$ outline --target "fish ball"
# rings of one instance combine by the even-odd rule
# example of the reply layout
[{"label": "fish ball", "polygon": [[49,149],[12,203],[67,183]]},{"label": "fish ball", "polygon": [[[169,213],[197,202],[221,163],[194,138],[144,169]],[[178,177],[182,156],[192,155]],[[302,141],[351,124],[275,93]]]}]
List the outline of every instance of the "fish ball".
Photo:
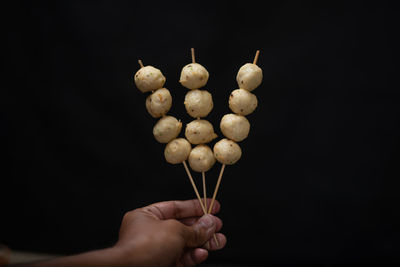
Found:
[{"label": "fish ball", "polygon": [[191,151],[191,145],[186,139],[182,138],[178,138],[169,142],[166,146],[164,151],[164,155],[167,162],[172,164],[176,164],[181,163],[187,159]]},{"label": "fish ball", "polygon": [[189,115],[195,118],[204,117],[206,117],[211,111],[213,107],[213,103],[212,96],[208,91],[195,89],[188,92],[185,97],[184,104],[187,111]]},{"label": "fish ball", "polygon": [[147,97],[146,102],[146,108],[150,115],[155,118],[158,118],[164,115],[170,110],[172,103],[172,97],[168,89],[164,88],[159,88],[161,89],[158,89],[153,93]]},{"label": "fish ball", "polygon": [[222,164],[231,165],[235,163],[241,158],[242,152],[240,146],[235,142],[226,138],[221,140],[215,144],[213,149],[215,158]]},{"label": "fish ball", "polygon": [[237,142],[244,140],[248,135],[250,130],[250,124],[248,120],[244,116],[235,114],[225,114],[221,120],[220,125],[221,130],[224,135],[228,138]]},{"label": "fish ball", "polygon": [[236,79],[239,86],[239,88],[251,91],[258,87],[261,83],[263,78],[262,69],[255,64],[249,63],[247,63],[240,68],[237,74],[237,75]]},{"label": "fish ball", "polygon": [[208,81],[209,75],[208,71],[201,65],[197,63],[191,63],[185,66],[184,66],[181,72],[180,80],[179,81],[182,85],[183,86],[189,89],[197,89],[202,87],[206,85],[207,81]]},{"label": "fish ball", "polygon": [[236,89],[230,94],[229,101],[229,106],[232,111],[237,114],[245,116],[252,113],[256,108],[258,103],[257,98],[255,95],[248,91],[243,89]]},{"label": "fish ball", "polygon": [[188,159],[190,167],[195,171],[200,172],[205,172],[211,169],[211,167],[215,164],[216,160],[212,151],[210,147],[206,145],[197,145],[196,147],[191,150],[190,154]]},{"label": "fish ball", "polygon": [[181,130],[183,124],[174,117],[170,116],[164,116],[157,122],[153,129],[153,134],[156,140],[161,143],[167,143],[172,140],[176,138],[179,134]]},{"label": "fish ball", "polygon": [[186,126],[185,135],[189,142],[193,144],[198,144],[207,143],[211,141],[217,137],[217,136],[214,131],[214,129],[211,123],[206,120],[198,119],[191,122]]},{"label": "fish ball", "polygon": [[147,92],[153,91],[157,89],[162,88],[165,83],[166,79],[163,75],[160,70],[152,66],[145,66],[138,70],[134,76],[134,80],[136,85],[140,91],[144,93]]}]

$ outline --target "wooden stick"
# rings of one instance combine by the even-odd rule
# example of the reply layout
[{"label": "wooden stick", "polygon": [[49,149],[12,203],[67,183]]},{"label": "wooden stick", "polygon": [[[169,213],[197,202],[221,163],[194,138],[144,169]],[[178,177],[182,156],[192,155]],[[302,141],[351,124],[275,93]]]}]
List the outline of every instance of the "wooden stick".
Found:
[{"label": "wooden stick", "polygon": [[207,211],[204,206],[198,191],[193,179],[192,175],[191,175],[186,163],[186,161],[184,161],[182,162],[186,171],[190,181],[192,185],[199,202],[204,213],[205,214],[207,214]]},{"label": "wooden stick", "polygon": [[191,51],[192,63],[196,63],[195,60],[195,55],[194,48],[191,48]]},{"label": "wooden stick", "polygon": [[143,63],[141,59],[139,59],[138,62],[141,68],[145,67],[144,66]]},{"label": "wooden stick", "polygon": [[207,198],[206,187],[205,172],[202,172],[202,175],[203,189],[204,204],[206,211],[207,209]]},{"label": "wooden stick", "polygon": [[221,182],[223,173],[226,165],[224,163],[221,168],[221,170],[218,178],[216,187],[215,188],[211,203],[210,202],[210,206],[208,212],[210,213],[213,207],[217,193]]},{"label": "wooden stick", "polygon": [[253,64],[256,64],[259,56],[260,50],[257,50],[256,53],[255,58],[254,56]]}]

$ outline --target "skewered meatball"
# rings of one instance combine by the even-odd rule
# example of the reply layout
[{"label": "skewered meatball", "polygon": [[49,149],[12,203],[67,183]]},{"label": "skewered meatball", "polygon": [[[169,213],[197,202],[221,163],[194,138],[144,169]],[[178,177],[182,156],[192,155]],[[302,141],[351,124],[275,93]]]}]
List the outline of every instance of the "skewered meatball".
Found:
[{"label": "skewered meatball", "polygon": [[163,75],[160,70],[152,66],[145,66],[138,70],[134,76],[134,79],[135,83],[139,90],[143,92],[143,93],[153,91],[157,89],[162,88],[165,83],[166,79]]},{"label": "skewered meatball", "polygon": [[208,81],[209,75],[208,71],[201,65],[197,63],[191,63],[185,66],[184,66],[181,72],[180,80],[179,81],[182,85],[183,86],[189,89],[197,89],[202,87],[206,85],[207,81]]},{"label": "skewered meatball", "polygon": [[263,76],[262,73],[262,69],[256,65],[251,63],[246,63],[248,64],[243,65],[239,70],[236,78],[239,88],[251,91],[258,87],[261,84]]},{"label": "skewered meatball", "polygon": [[175,164],[181,163],[187,159],[191,151],[191,146],[189,142],[186,139],[182,138],[178,138],[169,142],[166,146],[164,151],[164,155],[168,163]]},{"label": "skewered meatball", "polygon": [[255,109],[256,108],[258,103],[257,98],[255,95],[246,90],[242,89],[235,89],[231,94],[229,98],[229,106],[232,111],[237,114],[245,116],[252,113]]},{"label": "skewered meatball", "polygon": [[164,115],[170,110],[172,103],[172,97],[168,89],[164,88],[160,88],[146,98],[146,108],[149,113],[152,117],[156,118],[160,117]]},{"label": "skewered meatball", "polygon": [[237,142],[244,140],[248,135],[249,133],[250,128],[250,124],[248,120],[244,116],[240,115],[232,114],[225,114],[221,120],[220,125],[221,130],[224,135],[228,138]]},{"label": "skewered meatball", "polygon": [[240,146],[235,142],[231,140],[227,139],[223,139],[221,140],[215,144],[213,149],[215,158],[222,164],[231,165],[235,163],[241,158],[242,152]]},{"label": "skewered meatball", "polygon": [[206,145],[197,145],[190,153],[188,161],[190,166],[194,171],[201,172],[205,172],[211,169],[211,167],[215,164],[216,160],[212,151],[210,147]]},{"label": "skewered meatball", "polygon": [[198,119],[191,122],[186,126],[185,135],[189,142],[193,144],[198,144],[207,143],[213,140],[213,139],[217,137],[218,136],[214,133],[214,129],[211,123],[206,120]]},{"label": "skewered meatball", "polygon": [[185,106],[186,109],[189,115],[195,118],[205,117],[209,114],[213,107],[213,103],[212,96],[208,91],[204,90],[199,90],[195,89],[190,91],[186,94],[184,102]]},{"label": "skewered meatball", "polygon": [[172,140],[176,138],[179,134],[181,130],[183,124],[174,117],[170,116],[165,116],[159,120],[156,124],[153,129],[153,134],[156,140],[161,143],[167,143]]}]

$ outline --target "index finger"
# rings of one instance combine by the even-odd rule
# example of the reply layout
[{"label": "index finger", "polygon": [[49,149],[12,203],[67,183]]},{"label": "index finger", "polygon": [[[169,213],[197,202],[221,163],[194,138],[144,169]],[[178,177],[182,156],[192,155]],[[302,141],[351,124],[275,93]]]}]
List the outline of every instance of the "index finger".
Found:
[{"label": "index finger", "polygon": [[[190,217],[201,217],[204,213],[198,200],[196,199],[191,200],[179,201],[166,201],[153,204],[147,207],[150,208],[154,211],[152,213],[162,220],[173,219],[182,219]],[[216,214],[220,209],[220,203],[215,199],[213,209],[210,214]],[[211,199],[207,198],[207,206],[211,205]]]}]

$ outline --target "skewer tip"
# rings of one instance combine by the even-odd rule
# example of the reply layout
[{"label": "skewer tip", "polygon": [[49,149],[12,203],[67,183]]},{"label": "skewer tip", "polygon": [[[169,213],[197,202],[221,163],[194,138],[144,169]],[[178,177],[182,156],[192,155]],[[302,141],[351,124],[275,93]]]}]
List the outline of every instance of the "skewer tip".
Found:
[{"label": "skewer tip", "polygon": [[260,50],[257,50],[253,61],[253,64],[257,64],[258,57],[259,57]]},{"label": "skewer tip", "polygon": [[139,59],[138,62],[141,68],[145,67],[144,66],[143,63],[141,59]]},{"label": "skewer tip", "polygon": [[191,48],[191,51],[192,63],[196,63],[195,60],[195,53],[194,48]]}]

